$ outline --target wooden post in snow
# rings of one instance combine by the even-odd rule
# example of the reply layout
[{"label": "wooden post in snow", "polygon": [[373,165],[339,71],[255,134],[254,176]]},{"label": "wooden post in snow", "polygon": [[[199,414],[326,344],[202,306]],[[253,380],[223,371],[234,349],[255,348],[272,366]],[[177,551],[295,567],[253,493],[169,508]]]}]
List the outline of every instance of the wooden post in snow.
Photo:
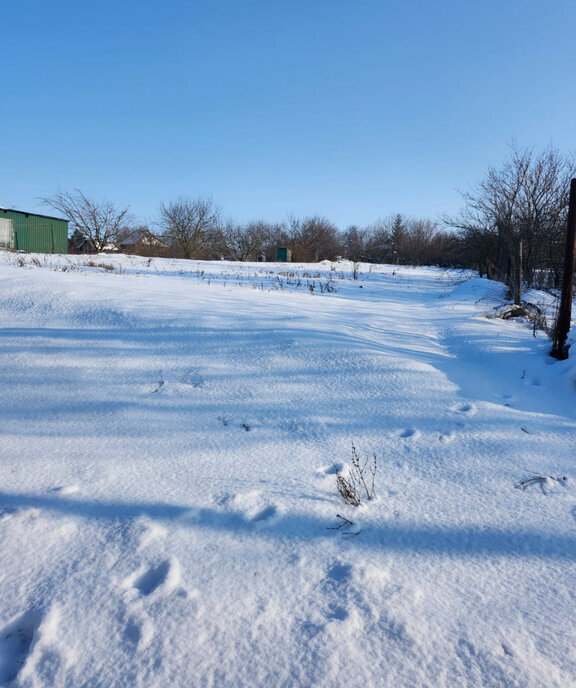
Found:
[{"label": "wooden post in snow", "polygon": [[523,271],[523,243],[522,239],[519,239],[517,252],[514,278],[515,282],[514,295],[514,301],[515,305],[520,306],[522,305],[522,293]]},{"label": "wooden post in snow", "polygon": [[567,359],[569,346],[565,343],[570,329],[574,283],[574,276],[576,256],[576,179],[571,179],[565,258],[561,299],[553,336],[553,344],[551,355],[559,360]]}]

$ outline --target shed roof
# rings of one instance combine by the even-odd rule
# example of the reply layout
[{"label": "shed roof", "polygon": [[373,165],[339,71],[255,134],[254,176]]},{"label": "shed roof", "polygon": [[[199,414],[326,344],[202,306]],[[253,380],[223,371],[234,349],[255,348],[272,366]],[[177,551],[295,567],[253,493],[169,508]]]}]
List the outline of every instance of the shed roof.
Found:
[{"label": "shed roof", "polygon": [[6,213],[10,212],[11,213],[16,213],[27,216],[41,217],[43,218],[61,221],[70,222],[70,220],[66,218],[62,218],[51,216],[35,213],[13,209],[4,208],[0,206],[0,212]]}]

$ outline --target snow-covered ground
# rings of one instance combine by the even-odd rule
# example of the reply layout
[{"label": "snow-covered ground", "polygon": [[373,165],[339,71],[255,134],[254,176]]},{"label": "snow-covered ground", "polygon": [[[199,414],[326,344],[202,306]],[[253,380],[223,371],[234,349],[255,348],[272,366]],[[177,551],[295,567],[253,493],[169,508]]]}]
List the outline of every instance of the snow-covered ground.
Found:
[{"label": "snow-covered ground", "polygon": [[[549,341],[522,323],[483,317],[502,294],[502,285],[436,269],[362,265],[356,281],[349,263],[310,265],[204,263],[110,256],[18,256],[2,253],[0,315],[0,685],[109,688],[238,687],[567,687],[576,685],[576,370],[573,359],[559,363],[548,357]],[[376,498],[356,508],[344,505],[336,490],[336,468],[349,469],[352,443],[363,461],[377,455]]]}]

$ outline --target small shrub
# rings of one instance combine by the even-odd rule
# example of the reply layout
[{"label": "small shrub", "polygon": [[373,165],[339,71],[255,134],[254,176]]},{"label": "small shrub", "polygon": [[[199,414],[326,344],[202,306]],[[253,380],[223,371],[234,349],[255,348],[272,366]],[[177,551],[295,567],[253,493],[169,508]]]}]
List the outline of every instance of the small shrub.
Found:
[{"label": "small shrub", "polygon": [[321,293],[333,293],[337,291],[336,287],[332,278],[328,276],[328,279],[324,282],[319,282],[319,285]]},{"label": "small shrub", "polygon": [[102,263],[96,262],[92,260],[88,260],[83,263],[84,266],[89,267],[99,268],[105,271],[110,272],[117,272],[121,273],[122,269],[112,264],[106,263]]},{"label": "small shrub", "polygon": [[351,448],[351,467],[347,475],[344,475],[340,469],[336,469],[337,488],[338,492],[346,504],[356,507],[360,506],[363,497],[370,502],[375,496],[375,477],[377,469],[377,461],[376,454],[362,462],[353,442]]}]

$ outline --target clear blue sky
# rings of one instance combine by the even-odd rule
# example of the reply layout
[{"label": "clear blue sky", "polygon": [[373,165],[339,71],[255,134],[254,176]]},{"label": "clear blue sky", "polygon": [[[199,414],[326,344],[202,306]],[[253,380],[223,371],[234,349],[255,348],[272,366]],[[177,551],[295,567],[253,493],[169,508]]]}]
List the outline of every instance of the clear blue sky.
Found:
[{"label": "clear blue sky", "polygon": [[434,219],[462,206],[457,189],[466,189],[492,165],[498,166],[507,158],[511,141],[540,150],[550,144],[568,154],[576,149],[576,2],[572,0],[443,0],[431,1],[317,0],[73,0],[19,0],[2,7],[2,44],[0,64],[0,206],[42,212],[38,197],[79,187],[91,199],[107,199],[129,208],[143,221],[155,219],[160,204],[180,196],[211,196],[227,216],[242,220],[257,218],[282,221],[288,213],[326,216],[342,228],[354,223],[364,225],[395,212]]}]

